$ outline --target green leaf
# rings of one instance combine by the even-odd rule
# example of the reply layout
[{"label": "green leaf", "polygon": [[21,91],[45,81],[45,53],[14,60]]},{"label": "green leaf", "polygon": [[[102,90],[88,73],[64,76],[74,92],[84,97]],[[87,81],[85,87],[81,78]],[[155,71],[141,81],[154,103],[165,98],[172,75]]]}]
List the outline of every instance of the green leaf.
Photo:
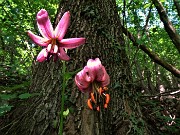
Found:
[{"label": "green leaf", "polygon": [[113,89],[120,88],[122,86],[118,83],[119,82],[115,83],[114,87],[113,88]]},{"label": "green leaf", "polygon": [[64,74],[65,78],[65,80],[67,80],[71,79],[72,75],[68,72]]},{"label": "green leaf", "polygon": [[72,77],[74,75],[80,71],[81,69],[82,68],[78,69],[75,71],[70,72],[66,72],[64,75],[66,82],[68,82]]},{"label": "green leaf", "polygon": [[0,4],[2,4],[4,1],[5,0],[0,0]]},{"label": "green leaf", "polygon": [[149,4],[145,4],[144,7],[145,9],[150,7],[151,3],[147,3]]},{"label": "green leaf", "polygon": [[9,106],[8,104],[3,104],[5,105],[0,106],[0,116],[3,116],[3,114],[9,111],[10,111],[13,106]]},{"label": "green leaf", "polygon": [[69,109],[67,109],[67,110],[63,112],[63,116],[66,117],[69,113]]},{"label": "green leaf", "polygon": [[16,94],[0,94],[0,99],[5,100],[9,100],[15,98],[16,98]]},{"label": "green leaf", "polygon": [[28,93],[24,93],[18,96],[20,99],[27,99],[27,98],[35,96],[40,95],[40,93],[31,93],[33,94]]},{"label": "green leaf", "polygon": [[32,96],[32,94],[28,93],[24,93],[18,96],[20,97],[18,98],[22,99],[26,99]]},{"label": "green leaf", "polygon": [[53,127],[56,128],[57,128],[58,121],[56,120],[54,120],[53,123]]},{"label": "green leaf", "polygon": [[139,45],[143,44],[143,40],[141,39],[137,39],[137,42]]},{"label": "green leaf", "polygon": [[72,107],[70,107],[69,110],[72,114],[74,112],[74,108]]}]

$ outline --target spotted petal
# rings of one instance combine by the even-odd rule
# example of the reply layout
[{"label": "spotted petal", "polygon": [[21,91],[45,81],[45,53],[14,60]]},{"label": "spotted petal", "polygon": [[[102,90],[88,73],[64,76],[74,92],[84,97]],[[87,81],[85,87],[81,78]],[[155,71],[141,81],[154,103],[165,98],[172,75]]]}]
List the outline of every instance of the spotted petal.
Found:
[{"label": "spotted petal", "polygon": [[[102,66],[100,59],[99,61],[99,58],[94,59],[96,60],[90,59],[89,59],[87,63],[87,67],[89,68],[89,75],[92,79],[92,81],[95,81],[93,80],[97,78],[96,77],[99,71],[101,71],[100,68],[101,70]],[[101,74],[100,72],[99,74]]]},{"label": "spotted petal", "polygon": [[105,73],[106,72],[104,66],[100,66],[102,67],[96,68],[96,80],[99,81],[104,81],[105,77],[104,79]]},{"label": "spotted petal", "polygon": [[41,46],[47,46],[50,42],[50,41],[46,39],[41,37],[34,34],[30,31],[28,31],[29,38],[30,37],[33,41],[33,42]]},{"label": "spotted petal", "polygon": [[86,65],[83,70],[79,72],[81,72],[81,74],[86,82],[92,82],[92,79],[89,75],[89,69]]},{"label": "spotted petal", "polygon": [[47,11],[45,9],[41,9],[37,14],[37,18],[36,16],[37,20],[37,23],[39,30],[43,37],[49,39],[54,38],[54,33],[53,28],[48,15]]},{"label": "spotted petal", "polygon": [[59,41],[61,41],[65,35],[68,27],[69,26],[70,18],[70,12],[68,11],[69,12],[65,12],[58,24],[56,28],[55,29],[55,37],[58,38]]},{"label": "spotted petal", "polygon": [[85,43],[85,38],[70,38],[66,39],[62,39],[60,42],[62,48],[63,47],[67,49],[72,49],[77,47]]}]

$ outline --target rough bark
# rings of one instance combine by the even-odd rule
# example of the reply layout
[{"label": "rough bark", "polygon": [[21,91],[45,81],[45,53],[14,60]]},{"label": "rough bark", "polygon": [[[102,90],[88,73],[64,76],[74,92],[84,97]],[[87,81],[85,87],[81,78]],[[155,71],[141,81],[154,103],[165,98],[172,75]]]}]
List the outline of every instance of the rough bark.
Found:
[{"label": "rough bark", "polygon": [[34,96],[36,97],[32,98],[25,102],[19,103],[21,104],[14,106],[16,107],[11,113],[6,116],[6,124],[3,120],[1,124],[0,122],[1,127],[0,132],[1,135],[7,134],[8,135],[31,135],[29,134],[36,135],[44,135],[57,134],[57,128],[54,124],[58,119],[59,105],[59,95],[61,79],[60,74],[60,65],[59,63],[49,62],[50,63],[46,62],[42,63],[38,63],[34,66],[32,83],[30,89],[30,93],[39,93],[39,96]]},{"label": "rough bark", "polygon": [[165,10],[162,4],[159,0],[152,0],[152,1],[156,8],[159,14],[160,18],[164,25],[165,29],[173,43],[179,52],[180,54],[180,36],[176,31],[176,30],[169,19]]},{"label": "rough bark", "polygon": [[[89,58],[94,58],[99,57],[109,73],[111,79],[111,83],[109,87],[109,92],[111,96],[111,100],[107,110],[102,109],[100,112],[95,112],[88,109],[86,103],[88,96],[89,95],[79,92],[74,84],[72,79],[66,90],[66,94],[69,100],[66,101],[66,107],[74,108],[74,111],[68,115],[64,124],[64,133],[68,135],[123,135],[127,133],[134,132],[133,125],[130,119],[130,117],[134,116],[140,124],[139,129],[143,131],[144,135],[149,133],[145,125],[141,126],[142,116],[138,102],[134,99],[135,93],[134,85],[131,85],[132,81],[131,74],[129,67],[128,59],[125,52],[123,34],[120,25],[120,20],[116,8],[116,0],[62,0],[60,6],[55,24],[57,24],[62,13],[69,10],[71,14],[71,24],[66,37],[84,37],[87,39],[86,44],[76,49],[68,51],[69,54],[72,59],[68,63],[67,70],[73,71],[83,67]],[[57,135],[59,124],[60,101],[61,79],[60,72],[61,74],[61,62],[51,62],[37,63],[33,68],[33,77],[30,92],[41,93],[38,97],[31,98],[27,102],[20,105],[6,118],[6,122],[0,123],[2,128],[0,129],[2,135],[6,134],[11,135]]]}]

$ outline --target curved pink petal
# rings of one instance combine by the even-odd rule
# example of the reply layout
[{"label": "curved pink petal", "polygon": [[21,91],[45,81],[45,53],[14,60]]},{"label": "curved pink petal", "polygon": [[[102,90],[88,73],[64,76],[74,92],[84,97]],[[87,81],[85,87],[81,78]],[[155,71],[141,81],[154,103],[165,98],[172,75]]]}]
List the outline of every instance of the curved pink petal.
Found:
[{"label": "curved pink petal", "polygon": [[86,81],[82,78],[82,76],[77,74],[75,77],[75,81],[77,85],[80,89],[84,89],[88,88],[88,87],[90,83]]},{"label": "curved pink petal", "polygon": [[86,71],[85,70],[87,69],[83,70],[85,69],[82,70],[78,73],[77,74],[75,77],[75,82],[79,89],[83,92],[85,92],[90,91],[91,83],[91,82],[87,80],[90,80],[86,78],[88,77]]},{"label": "curved pink petal", "polygon": [[110,78],[105,69],[103,65],[102,70],[103,74],[102,75],[104,76],[99,75],[101,74],[97,75],[97,81],[100,81],[102,86],[103,87],[109,85],[110,81]]},{"label": "curved pink petal", "polygon": [[65,60],[66,61],[70,60],[70,58],[66,53],[63,48],[59,47],[59,51],[58,56],[61,60]]},{"label": "curved pink petal", "polygon": [[97,70],[101,68],[102,66],[101,62],[99,58],[95,58],[97,59],[89,59],[87,63],[88,68],[92,68],[93,70]]},{"label": "curved pink petal", "polygon": [[92,79],[89,75],[89,69],[86,65],[83,70],[79,71],[81,72],[81,75],[85,81],[90,83],[91,81],[92,83]]},{"label": "curved pink petal", "polygon": [[100,73],[102,72],[98,73],[98,72],[102,70],[99,70],[103,67],[102,66],[100,59],[99,61],[99,58],[94,59],[96,60],[90,59],[89,59],[87,63],[87,67],[89,68],[89,75],[92,79],[93,82],[95,78],[96,79],[97,78],[97,74],[102,74]]},{"label": "curved pink petal", "polygon": [[77,47],[85,43],[85,38],[70,38],[66,39],[62,39],[60,42],[60,46],[65,48],[68,49],[72,49]]},{"label": "curved pink petal", "polygon": [[51,42],[49,40],[41,37],[34,34],[30,31],[28,31],[28,34],[29,36],[35,44],[37,44],[41,46],[46,46]]},{"label": "curved pink petal", "polygon": [[102,80],[106,78],[104,78],[106,72],[104,66],[99,67],[101,68],[96,69],[96,80],[99,81],[104,81]]},{"label": "curved pink petal", "polygon": [[70,18],[70,12],[68,11],[69,12],[65,12],[58,24],[56,28],[55,29],[55,37],[58,38],[59,41],[61,41],[65,35],[68,27],[69,26]]},{"label": "curved pink petal", "polygon": [[47,50],[46,49],[45,47],[44,49],[42,49],[40,53],[39,53],[37,57],[37,61],[42,62],[45,60],[48,54]]},{"label": "curved pink petal", "polygon": [[106,71],[105,68],[101,63],[100,59],[98,58],[94,59],[96,60],[90,59],[89,60],[88,59],[87,66],[91,72],[89,72],[89,76],[94,77],[95,80],[99,82],[101,82],[101,83],[103,87],[108,85],[110,83],[110,79],[109,76]]},{"label": "curved pink petal", "polygon": [[104,81],[101,82],[102,87],[104,87],[108,85],[109,85],[110,81],[110,78],[108,74],[105,74],[104,78],[105,77]]},{"label": "curved pink petal", "polygon": [[49,18],[48,13],[45,9],[41,9],[37,14],[37,18],[36,16],[37,20],[37,23],[39,30],[43,37],[49,39],[54,38],[54,33],[52,25]]}]

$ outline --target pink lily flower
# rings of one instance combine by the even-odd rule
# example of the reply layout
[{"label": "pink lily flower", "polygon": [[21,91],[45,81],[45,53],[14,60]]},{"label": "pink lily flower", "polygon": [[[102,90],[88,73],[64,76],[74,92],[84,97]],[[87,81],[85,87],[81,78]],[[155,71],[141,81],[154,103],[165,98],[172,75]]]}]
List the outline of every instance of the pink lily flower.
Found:
[{"label": "pink lily flower", "polygon": [[102,65],[100,60],[99,59],[99,58],[94,59],[96,60],[90,59],[88,60],[87,64],[84,68],[84,69],[77,73],[75,77],[75,82],[79,89],[83,92],[89,92],[89,93],[95,90],[95,89],[97,90],[101,87],[105,87],[110,83],[110,79],[109,76],[106,71],[104,66]]},{"label": "pink lily flower", "polygon": [[48,13],[45,9],[41,9],[37,14],[37,18],[36,16],[37,21],[37,25],[42,36],[43,37],[36,35],[30,31],[28,31],[28,34],[32,41],[38,45],[44,47],[38,55],[37,57],[37,61],[42,62],[47,59],[48,59],[52,56],[54,56],[54,60],[55,60],[59,57],[62,60],[66,60],[66,61],[70,59],[70,57],[66,54],[65,49],[72,49],[77,47],[85,43],[85,38],[71,38],[63,39],[65,35],[69,25],[70,19],[70,13],[69,11],[65,12],[54,31],[53,28],[49,18]]}]

